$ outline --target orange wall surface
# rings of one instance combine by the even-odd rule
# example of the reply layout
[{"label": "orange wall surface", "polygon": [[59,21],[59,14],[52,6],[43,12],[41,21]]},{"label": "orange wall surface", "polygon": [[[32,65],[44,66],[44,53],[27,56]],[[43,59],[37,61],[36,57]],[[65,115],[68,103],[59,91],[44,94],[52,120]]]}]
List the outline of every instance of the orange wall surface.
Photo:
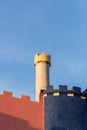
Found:
[{"label": "orange wall surface", "polygon": [[43,102],[43,97],[41,94],[40,102],[38,102],[30,101],[30,97],[28,96],[26,96],[22,95],[21,98],[18,98],[12,97],[12,93],[10,92],[8,92],[4,91],[3,94],[0,94],[0,130],[44,130],[44,126],[43,122],[44,123]]}]

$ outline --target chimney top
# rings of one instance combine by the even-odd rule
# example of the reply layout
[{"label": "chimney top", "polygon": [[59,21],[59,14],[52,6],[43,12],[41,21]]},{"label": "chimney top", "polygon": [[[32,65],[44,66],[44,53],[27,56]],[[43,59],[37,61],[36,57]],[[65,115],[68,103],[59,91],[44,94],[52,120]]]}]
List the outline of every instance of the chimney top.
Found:
[{"label": "chimney top", "polygon": [[47,53],[43,52],[40,54],[36,54],[34,58],[34,65],[35,67],[37,63],[40,62],[47,62],[50,66],[51,64],[51,56],[46,54]]}]

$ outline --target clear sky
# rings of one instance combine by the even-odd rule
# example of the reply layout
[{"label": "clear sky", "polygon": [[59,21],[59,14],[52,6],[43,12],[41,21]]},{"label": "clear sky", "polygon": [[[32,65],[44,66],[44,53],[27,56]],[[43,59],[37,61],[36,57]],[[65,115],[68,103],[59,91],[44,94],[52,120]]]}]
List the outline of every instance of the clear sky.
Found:
[{"label": "clear sky", "polygon": [[12,91],[14,96],[19,97],[21,94],[30,95],[32,99],[34,99],[35,91],[35,69],[33,65],[33,60],[36,53],[46,52],[47,54],[51,54],[52,60],[52,65],[50,69],[50,84],[54,86],[57,90],[59,84],[68,85],[69,90],[74,86],[79,86],[84,90],[87,86],[87,0],[0,0],[0,93],[2,93],[2,90]]}]

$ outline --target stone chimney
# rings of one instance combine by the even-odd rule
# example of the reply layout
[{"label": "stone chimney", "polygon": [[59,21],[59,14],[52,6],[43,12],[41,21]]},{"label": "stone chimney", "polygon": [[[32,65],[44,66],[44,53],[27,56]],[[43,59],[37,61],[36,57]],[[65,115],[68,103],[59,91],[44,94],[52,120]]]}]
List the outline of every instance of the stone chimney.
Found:
[{"label": "stone chimney", "polygon": [[50,84],[49,73],[49,68],[51,65],[51,56],[46,54],[44,51],[42,54],[36,54],[34,58],[34,65],[36,69],[36,101],[39,102],[40,90],[46,90],[47,88]]}]

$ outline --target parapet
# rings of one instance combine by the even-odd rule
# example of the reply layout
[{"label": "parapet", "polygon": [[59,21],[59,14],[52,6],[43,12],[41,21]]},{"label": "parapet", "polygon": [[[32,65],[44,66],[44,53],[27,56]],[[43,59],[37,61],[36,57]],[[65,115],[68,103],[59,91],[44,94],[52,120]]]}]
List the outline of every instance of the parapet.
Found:
[{"label": "parapet", "polygon": [[30,96],[22,95],[21,94],[21,99],[27,101],[31,100],[30,99]]},{"label": "parapet", "polygon": [[26,101],[31,102],[35,102],[31,100],[30,101],[30,96],[25,95],[21,95],[20,98],[16,97],[14,97],[12,92],[4,91],[3,91],[1,95],[0,93],[0,97],[1,96],[5,98],[13,99],[22,100],[26,102]]},{"label": "parapet", "polygon": [[51,56],[46,54],[44,51],[42,54],[36,54],[34,58],[34,65],[35,67],[37,63],[40,62],[47,62],[50,66],[51,64]]},{"label": "parapet", "polygon": [[40,102],[35,102],[37,101],[31,100],[30,96],[26,95],[22,95],[24,94],[20,95],[20,97],[17,97],[13,96],[13,93],[8,91],[5,91],[5,90],[1,93],[0,94],[0,102],[2,99],[2,101],[6,100],[4,101],[8,101],[8,100],[12,102],[16,102],[16,101],[20,103],[21,102],[30,104],[34,103],[32,104],[39,104],[40,103],[40,105],[43,101],[43,94],[40,94]]},{"label": "parapet", "polygon": [[3,91],[3,94],[1,94],[7,97],[12,97],[12,92]]},{"label": "parapet", "polygon": [[82,99],[87,99],[87,89],[82,92],[81,93],[81,88],[79,87],[73,86],[71,90],[69,90],[67,89],[67,85],[59,85],[59,89],[54,90],[53,87],[54,86],[50,86],[46,89],[48,90],[41,90],[41,93],[43,93],[44,97],[47,96],[51,95],[56,96],[65,95],[71,97],[78,97]]}]

